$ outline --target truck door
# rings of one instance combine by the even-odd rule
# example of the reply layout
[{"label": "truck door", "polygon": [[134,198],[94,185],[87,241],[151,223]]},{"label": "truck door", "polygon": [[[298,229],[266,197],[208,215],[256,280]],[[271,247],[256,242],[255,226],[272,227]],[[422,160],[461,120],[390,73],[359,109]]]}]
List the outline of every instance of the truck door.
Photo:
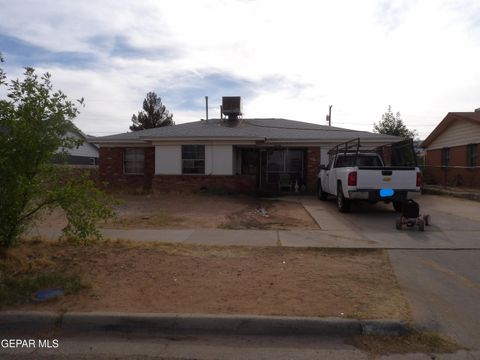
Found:
[{"label": "truck door", "polygon": [[327,182],[328,180],[328,192],[331,194],[335,195],[336,193],[336,175],[335,164],[336,156],[335,156],[330,159],[328,166],[328,172],[329,176]]},{"label": "truck door", "polygon": [[331,159],[326,166],[325,170],[321,171],[321,177],[320,179],[322,187],[324,192],[330,193],[329,186],[330,169],[332,160],[331,162]]}]

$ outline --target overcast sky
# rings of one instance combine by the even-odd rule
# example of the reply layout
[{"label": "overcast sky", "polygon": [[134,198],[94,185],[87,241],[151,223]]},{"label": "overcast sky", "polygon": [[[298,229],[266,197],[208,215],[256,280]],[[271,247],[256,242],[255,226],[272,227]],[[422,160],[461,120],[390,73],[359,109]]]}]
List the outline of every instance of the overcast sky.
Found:
[{"label": "overcast sky", "polygon": [[242,95],[244,117],[277,117],[324,124],[328,105],[332,104],[332,125],[369,131],[391,104],[394,112],[399,111],[408,127],[417,130],[423,140],[448,111],[472,111],[480,106],[480,0],[358,1],[183,0],[122,1],[116,0],[74,1],[50,1],[0,0],[0,49],[6,60],[4,66],[10,77],[20,76],[23,66],[33,66],[41,72],[51,72],[55,86],[72,98],[85,97],[86,106],[75,122],[85,132],[96,136],[128,131],[132,114],[138,111],[147,92],[154,90],[173,114],[176,124],[205,118],[204,96],[209,95],[210,117],[218,117],[222,95]]}]

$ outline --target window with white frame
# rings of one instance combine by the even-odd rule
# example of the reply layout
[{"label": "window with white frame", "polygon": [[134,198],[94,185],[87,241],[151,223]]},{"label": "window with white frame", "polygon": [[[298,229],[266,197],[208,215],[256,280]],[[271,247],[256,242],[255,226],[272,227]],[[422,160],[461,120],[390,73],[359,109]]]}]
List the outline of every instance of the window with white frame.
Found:
[{"label": "window with white frame", "polygon": [[124,152],[124,174],[144,174],[144,148],[126,148]]},{"label": "window with white frame", "polygon": [[182,145],[182,174],[205,174],[205,145]]}]

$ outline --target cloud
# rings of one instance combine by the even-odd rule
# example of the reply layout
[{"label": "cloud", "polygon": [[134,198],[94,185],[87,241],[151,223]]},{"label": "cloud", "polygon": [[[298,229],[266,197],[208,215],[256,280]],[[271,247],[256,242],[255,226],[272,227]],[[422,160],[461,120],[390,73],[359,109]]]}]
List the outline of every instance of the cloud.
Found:
[{"label": "cloud", "polygon": [[21,66],[33,65],[40,70],[52,72],[54,84],[74,98],[85,97],[87,105],[76,122],[87,132],[100,134],[126,131],[131,115],[139,109],[147,91],[155,90],[175,117],[177,123],[195,120],[204,116],[204,96],[208,95],[214,116],[223,95],[243,96],[245,116],[274,116],[323,123],[329,105],[333,104],[332,124],[369,131],[389,105],[401,112],[407,125],[418,129],[423,138],[448,111],[468,111],[480,106],[480,70],[477,65],[480,61],[480,4],[473,0],[454,1],[373,1],[316,2],[304,0],[293,2],[267,0],[247,1],[208,0],[200,1],[129,1],[99,0],[94,3],[26,0],[19,2],[0,0],[0,51],[5,52],[9,74],[17,74]]},{"label": "cloud", "polygon": [[56,52],[48,50],[14,37],[0,34],[0,38],[1,50],[3,54],[8,61],[19,66],[25,65],[32,66],[40,66],[44,64],[49,64],[56,65],[60,64],[69,67],[76,67],[81,68],[87,66],[92,63],[95,59],[93,55],[88,53],[74,52]]},{"label": "cloud", "polygon": [[417,1],[401,0],[381,0],[378,5],[378,12],[377,16],[378,22],[384,26],[389,31],[396,29],[405,19],[406,15],[407,17],[408,10],[412,8]]}]

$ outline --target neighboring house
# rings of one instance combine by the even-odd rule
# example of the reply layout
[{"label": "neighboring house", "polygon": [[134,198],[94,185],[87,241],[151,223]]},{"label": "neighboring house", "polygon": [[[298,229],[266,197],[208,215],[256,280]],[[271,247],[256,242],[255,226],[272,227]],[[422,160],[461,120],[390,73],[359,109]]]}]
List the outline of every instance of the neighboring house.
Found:
[{"label": "neighboring house", "polygon": [[87,136],[82,131],[78,130],[74,132],[68,132],[67,135],[69,137],[73,137],[84,140],[80,146],[69,149],[65,149],[68,155],[67,160],[67,164],[72,165],[98,165],[99,151],[97,146],[93,141],[96,137]]},{"label": "neighboring house", "polygon": [[473,112],[452,112],[447,115],[424,141],[422,145],[426,150],[426,157],[424,173],[425,182],[432,184],[439,184],[447,186],[476,187],[480,187],[480,159],[479,155],[480,149],[480,109],[477,109]]},{"label": "neighboring house", "polygon": [[277,192],[281,185],[292,190],[296,188],[315,192],[320,164],[326,164],[328,160],[327,151],[338,143],[360,137],[363,144],[375,146],[398,141],[397,137],[376,134],[283,119],[239,119],[240,112],[230,112],[223,107],[223,112],[229,118],[204,120],[165,127],[95,138],[95,143],[100,146],[99,174],[101,183],[108,182],[109,186],[118,187],[140,187],[164,190],[181,190],[218,189],[242,192]]}]

